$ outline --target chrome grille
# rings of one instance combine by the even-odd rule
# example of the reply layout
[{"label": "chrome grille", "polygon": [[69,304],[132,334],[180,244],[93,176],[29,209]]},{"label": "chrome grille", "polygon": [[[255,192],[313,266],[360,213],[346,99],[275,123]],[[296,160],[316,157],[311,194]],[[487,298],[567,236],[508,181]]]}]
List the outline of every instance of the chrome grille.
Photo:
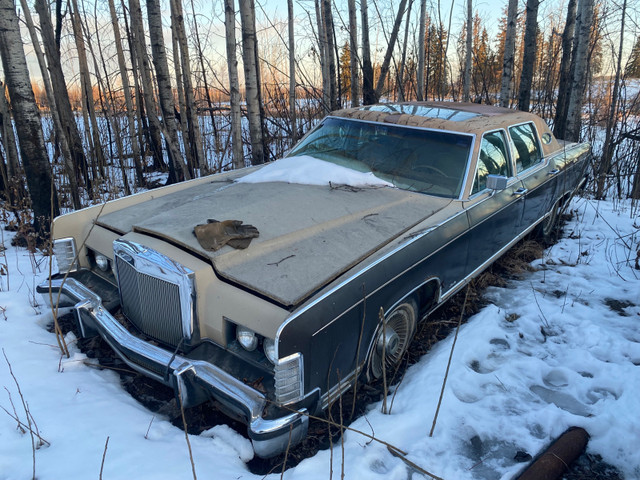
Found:
[{"label": "chrome grille", "polygon": [[189,340],[193,331],[193,315],[192,286],[190,271],[157,252],[139,245],[119,240],[114,242],[115,262],[123,314],[144,334],[156,340],[176,347],[184,339]]}]

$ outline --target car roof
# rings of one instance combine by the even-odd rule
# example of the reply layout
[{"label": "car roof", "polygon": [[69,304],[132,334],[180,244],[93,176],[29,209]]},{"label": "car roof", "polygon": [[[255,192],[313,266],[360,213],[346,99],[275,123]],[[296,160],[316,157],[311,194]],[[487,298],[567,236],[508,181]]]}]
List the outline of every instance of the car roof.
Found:
[{"label": "car roof", "polygon": [[331,115],[335,116],[360,120],[443,130],[481,135],[485,132],[527,122],[533,122],[536,126],[540,136],[546,133],[551,134],[552,142],[543,146],[545,155],[557,150],[559,146],[545,122],[537,115],[508,108],[471,103],[436,101],[428,101],[420,102],[407,102],[384,103],[334,111]]}]

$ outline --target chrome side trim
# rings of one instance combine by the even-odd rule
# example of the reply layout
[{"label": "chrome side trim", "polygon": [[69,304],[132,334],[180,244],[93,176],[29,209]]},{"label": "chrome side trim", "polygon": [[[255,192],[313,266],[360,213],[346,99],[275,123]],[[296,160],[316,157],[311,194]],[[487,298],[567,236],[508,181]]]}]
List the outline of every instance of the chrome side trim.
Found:
[{"label": "chrome side trim", "polygon": [[343,379],[335,385],[327,392],[320,398],[320,406],[324,411],[329,405],[329,400],[335,400],[339,398],[339,397],[353,386],[356,380],[357,374],[361,371],[361,367],[358,367]]},{"label": "chrome side trim", "polygon": [[518,235],[487,260],[475,269],[469,274],[461,280],[455,284],[448,290],[445,293],[441,294],[440,303],[445,301],[463,287],[479,273],[480,273],[512,247],[521,240],[549,215],[549,212],[542,217]]}]

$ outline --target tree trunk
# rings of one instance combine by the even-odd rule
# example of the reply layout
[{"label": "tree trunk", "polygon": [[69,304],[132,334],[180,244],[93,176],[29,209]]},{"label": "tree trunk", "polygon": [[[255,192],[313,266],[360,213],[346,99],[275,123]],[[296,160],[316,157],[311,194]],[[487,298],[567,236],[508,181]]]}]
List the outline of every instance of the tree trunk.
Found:
[{"label": "tree trunk", "polygon": [[234,168],[238,169],[245,167],[242,137],[241,113],[239,84],[236,49],[235,18],[234,0],[225,0],[225,24],[226,42],[227,62],[229,73],[230,104],[232,147]]},{"label": "tree trunk", "polygon": [[356,108],[359,104],[359,77],[358,73],[359,69],[358,54],[357,27],[357,18],[355,0],[348,0],[349,22],[349,37],[350,59],[350,76],[351,98],[351,106]]},{"label": "tree trunk", "polygon": [[178,44],[177,28],[175,24],[175,8],[174,1],[170,0],[171,16],[171,30],[173,61],[177,98],[179,111],[175,111],[177,127],[181,134],[187,168],[192,176],[196,176],[196,167],[192,149],[188,147],[189,139],[188,124],[186,112],[186,101],[184,87],[182,78],[183,76],[180,54],[180,48]]},{"label": "tree trunk", "polygon": [[[107,123],[109,135],[109,145],[116,145],[118,163],[120,167],[123,188],[125,195],[131,195],[131,190],[125,163],[125,156],[123,138],[121,127],[119,122],[119,118],[113,108],[114,89],[112,87],[107,69],[99,34],[100,30],[97,25],[98,19],[94,17],[96,24],[94,25],[95,36],[100,57],[100,62],[99,62],[92,44],[91,38],[86,29],[84,31],[87,45],[93,61],[96,79],[97,79],[103,115]],[[100,69],[101,64],[104,72],[104,80],[99,73]],[[77,4],[77,0],[72,1]]]},{"label": "tree trunk", "polygon": [[91,180],[88,173],[86,159],[82,142],[72,109],[58,51],[56,47],[55,37],[50,15],[48,4],[45,0],[35,0],[34,5],[39,17],[40,29],[52,88],[53,96],[59,117],[63,133],[70,151],[77,184],[81,182],[83,176],[91,197]]},{"label": "tree trunk", "polygon": [[5,87],[4,83],[0,82],[0,133],[6,157],[7,173],[8,177],[20,177],[22,174],[19,164],[19,157],[14,130],[5,91]]},{"label": "tree trunk", "polygon": [[368,11],[367,0],[361,0],[362,36],[362,57],[363,63],[362,67],[363,73],[363,105],[369,105],[377,102],[374,86],[374,76],[371,60],[369,34]]},{"label": "tree trunk", "polygon": [[331,110],[331,97],[329,73],[329,63],[327,57],[327,42],[326,33],[324,25],[324,19],[322,13],[322,4],[323,0],[315,0],[314,4],[315,8],[318,34],[318,49],[320,62],[322,81],[322,110],[324,114],[328,114]]},{"label": "tree trunk", "polygon": [[507,15],[507,24],[505,38],[502,75],[501,79],[500,102],[500,106],[505,107],[509,107],[512,88],[511,87],[512,82],[515,57],[515,48],[516,30],[517,12],[518,0],[509,0]]},{"label": "tree trunk", "polygon": [[159,102],[162,114],[162,129],[168,149],[170,168],[169,177],[167,183],[172,183],[192,178],[183,161],[179,146],[175,115],[175,108],[163,35],[162,16],[159,0],[147,0],[146,4],[153,63],[155,68]]},{"label": "tree trunk", "polygon": [[540,0],[527,0],[526,9],[526,23],[524,41],[524,51],[522,63],[522,71],[520,80],[518,102],[518,109],[526,112],[530,111],[531,91],[534,70],[537,53],[537,44],[538,24],[537,19]]},{"label": "tree trunk", "polygon": [[386,77],[390,67],[390,63],[397,39],[399,30],[405,10],[407,2],[407,0],[400,0],[398,10],[390,36],[388,44],[381,68],[379,77],[377,80],[375,91],[376,101],[377,102],[381,95],[383,90]]},{"label": "tree trunk", "polygon": [[21,155],[34,214],[33,226],[35,231],[49,231],[51,217],[60,214],[55,187],[52,181],[51,166],[45,147],[41,121],[32,88],[21,37],[20,28],[13,0],[0,0],[0,54],[17,129]]},{"label": "tree trunk", "polygon": [[93,95],[93,91],[87,59],[86,50],[78,8],[77,0],[72,0],[71,17],[74,36],[78,57],[79,75],[80,79],[83,108],[88,117],[89,127],[85,133],[89,146],[89,150],[94,157],[93,160],[96,164],[100,177],[104,179],[105,173],[106,161],[100,138],[99,129],[97,122]]},{"label": "tree trunk", "polygon": [[337,74],[336,64],[335,45],[333,21],[333,16],[331,6],[331,0],[321,0],[321,11],[323,20],[322,24],[324,29],[324,36],[326,40],[325,47],[325,59],[328,64],[328,72],[330,100],[329,106],[332,111],[340,108],[337,97],[337,86],[336,82]]},{"label": "tree trunk", "polygon": [[131,146],[136,175],[136,182],[139,187],[145,187],[146,183],[143,174],[142,158],[136,130],[133,101],[131,94],[131,89],[129,81],[121,39],[120,31],[115,7],[114,0],[108,0],[113,30],[119,68],[120,78],[123,88],[128,126],[128,137],[131,142]]},{"label": "tree trunk", "polygon": [[579,18],[576,25],[578,42],[575,55],[575,69],[571,83],[570,93],[567,117],[567,122],[566,139],[572,141],[579,141],[580,137],[582,108],[585,88],[587,80],[590,37],[593,16],[594,0],[581,0]]},{"label": "tree trunk", "polygon": [[179,48],[182,71],[186,109],[185,113],[188,130],[189,148],[197,166],[200,170],[202,174],[207,174],[209,170],[204,153],[201,131],[195,103],[194,90],[192,81],[191,66],[187,41],[184,23],[184,18],[181,0],[171,0],[175,18],[176,34]]},{"label": "tree trunk", "polygon": [[564,139],[566,131],[566,123],[571,81],[572,47],[574,40],[574,34],[576,18],[576,12],[577,0],[569,0],[565,26],[562,37],[562,58],[560,64],[560,74],[558,92],[558,96],[554,121],[554,135],[559,138]]},{"label": "tree trunk", "polygon": [[[147,143],[152,152],[154,169],[165,172],[167,167],[164,159],[162,145],[162,140],[160,124],[157,115],[158,108],[155,100],[150,66],[145,44],[145,34],[143,26],[143,19],[139,0],[129,0],[129,9],[131,22],[130,49],[138,100],[137,104],[139,117],[143,125],[147,125]],[[137,77],[141,78],[141,85]]]},{"label": "tree trunk", "polygon": [[255,9],[254,0],[239,0],[239,5],[241,21],[243,58],[247,111],[252,150],[252,165],[258,165],[264,163],[265,159],[263,128],[260,99],[259,66],[257,60],[257,40],[255,22]]},{"label": "tree trunk", "polygon": [[296,80],[295,57],[294,19],[293,6],[293,0],[287,0],[288,12],[288,28],[289,58],[289,112],[291,128],[291,145],[295,144],[297,140],[296,100]]},{"label": "tree trunk", "polygon": [[470,101],[470,96],[471,74],[472,69],[473,27],[473,15],[472,0],[467,0],[466,36],[465,65],[464,65],[463,88],[463,101],[468,102]]},{"label": "tree trunk", "polygon": [[[405,32],[403,45],[402,56],[397,77],[398,85],[398,97],[399,101],[405,101],[404,81],[406,57],[407,55],[407,50],[409,35],[409,29],[410,23],[408,20],[405,24]],[[407,12],[407,19],[410,18],[413,1],[414,0],[410,0]]]},{"label": "tree trunk", "polygon": [[[194,1],[191,0],[191,6],[194,19],[194,32],[197,50],[198,50],[198,57],[201,70],[205,96],[207,103],[211,124],[212,131],[214,138],[214,152],[216,156],[220,149],[219,137],[217,133],[216,122],[210,90],[204,61],[205,57],[201,44],[198,28],[198,23],[196,19],[196,11]],[[235,41],[235,31],[234,33],[234,43]],[[244,160],[242,164],[244,167]]]},{"label": "tree trunk", "polygon": [[606,196],[605,186],[606,175],[610,173],[614,152],[616,146],[614,140],[618,125],[617,118],[617,111],[620,87],[622,68],[622,59],[624,42],[625,24],[625,20],[627,4],[627,0],[623,0],[621,19],[620,39],[617,59],[616,70],[609,114],[607,119],[605,140],[603,148],[603,155],[598,169],[596,183],[597,187],[596,192],[596,198],[601,199]]}]

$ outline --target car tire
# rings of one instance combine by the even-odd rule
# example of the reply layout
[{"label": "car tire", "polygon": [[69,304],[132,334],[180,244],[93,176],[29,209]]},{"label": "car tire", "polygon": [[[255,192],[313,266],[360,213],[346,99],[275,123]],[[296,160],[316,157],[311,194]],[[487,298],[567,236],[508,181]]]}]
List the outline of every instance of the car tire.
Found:
[{"label": "car tire", "polygon": [[380,379],[383,375],[382,365],[384,357],[388,379],[395,373],[415,333],[417,318],[417,306],[413,300],[408,300],[395,307],[385,318],[384,324],[379,325],[373,338],[369,355],[367,372],[370,380]]},{"label": "car tire", "polygon": [[562,201],[559,201],[554,204],[549,214],[540,224],[538,230],[538,236],[545,242],[549,243],[554,241],[557,234],[557,231],[560,214],[561,206]]}]

